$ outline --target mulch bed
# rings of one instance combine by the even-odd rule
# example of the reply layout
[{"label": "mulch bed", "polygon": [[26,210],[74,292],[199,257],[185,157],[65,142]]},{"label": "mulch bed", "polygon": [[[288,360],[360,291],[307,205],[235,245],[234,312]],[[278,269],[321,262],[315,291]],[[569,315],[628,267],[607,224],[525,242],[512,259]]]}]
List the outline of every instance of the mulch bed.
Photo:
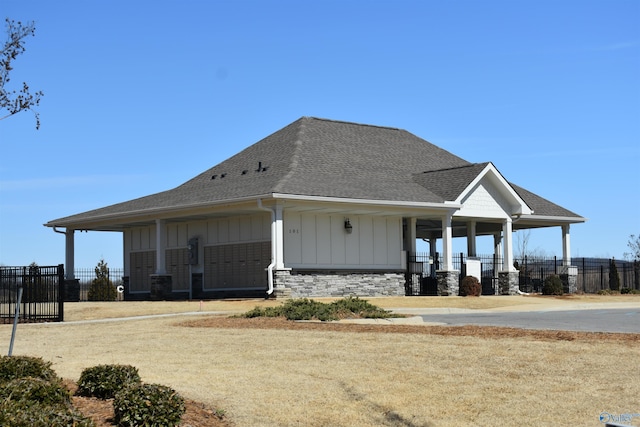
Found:
[{"label": "mulch bed", "polygon": [[[66,380],[65,384],[72,394],[72,398],[73,406],[84,415],[92,419],[97,427],[112,427],[116,425],[113,419],[114,414],[113,409],[112,399],[108,399],[104,400],[93,397],[76,396],[77,385],[74,381]],[[185,399],[186,411],[182,418],[181,427],[230,427],[234,425],[212,409],[203,404],[191,400]]]}]

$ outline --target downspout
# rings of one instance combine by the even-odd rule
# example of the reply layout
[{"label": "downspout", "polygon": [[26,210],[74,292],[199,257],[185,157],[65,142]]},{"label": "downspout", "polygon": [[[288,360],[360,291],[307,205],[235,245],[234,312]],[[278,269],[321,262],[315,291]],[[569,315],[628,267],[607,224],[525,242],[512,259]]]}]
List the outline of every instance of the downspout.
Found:
[{"label": "downspout", "polygon": [[268,286],[267,295],[271,295],[274,291],[273,276],[273,270],[276,264],[275,256],[274,243],[276,238],[275,219],[275,212],[271,209],[264,207],[260,198],[258,198],[257,201],[259,209],[270,212],[271,216],[271,227],[272,253],[271,262],[267,268],[268,274]]}]

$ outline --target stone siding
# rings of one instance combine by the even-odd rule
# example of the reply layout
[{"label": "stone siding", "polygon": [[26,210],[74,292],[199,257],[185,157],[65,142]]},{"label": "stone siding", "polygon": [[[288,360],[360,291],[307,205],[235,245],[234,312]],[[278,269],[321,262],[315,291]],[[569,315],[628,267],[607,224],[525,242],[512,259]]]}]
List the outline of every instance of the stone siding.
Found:
[{"label": "stone siding", "polygon": [[277,297],[290,297],[294,298],[315,297],[336,297],[357,296],[362,297],[385,296],[405,296],[405,277],[403,272],[384,272],[379,273],[367,272],[322,272],[276,271],[274,281],[274,292]]}]

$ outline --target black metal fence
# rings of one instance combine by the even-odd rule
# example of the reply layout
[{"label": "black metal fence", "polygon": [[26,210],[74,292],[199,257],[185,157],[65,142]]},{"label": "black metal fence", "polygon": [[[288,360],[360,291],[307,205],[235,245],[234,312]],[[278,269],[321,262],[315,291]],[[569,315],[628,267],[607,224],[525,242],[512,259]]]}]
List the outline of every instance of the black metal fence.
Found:
[{"label": "black metal fence", "polygon": [[[63,289],[64,279],[64,265],[52,266],[0,267],[0,323],[11,323],[15,317],[17,307],[19,307],[19,322],[63,321],[64,315],[64,293]],[[20,289],[22,289],[22,294],[19,306],[16,305]]]},{"label": "black metal fence", "polygon": [[[617,280],[619,289],[631,289],[640,290],[640,261],[626,261],[602,258],[583,258],[572,258],[571,265],[577,268],[577,292],[596,293],[603,290],[611,289],[611,280]],[[437,284],[435,272],[440,269],[440,254],[436,253],[433,258],[427,253],[408,254],[407,295],[437,295]],[[519,272],[519,283],[521,292],[541,292],[544,281],[549,275],[565,273],[562,260],[556,257],[550,258],[523,257],[514,259],[514,266]],[[494,255],[481,255],[473,258],[480,260],[481,270],[482,295],[496,294],[498,282],[498,272],[502,270],[502,258]],[[467,256],[463,252],[453,257],[453,269],[460,271],[460,280],[466,275],[466,268]]]},{"label": "black metal fence", "polygon": [[[92,283],[96,278],[95,268],[74,268],[74,274],[79,283],[79,301],[88,301],[89,291]],[[117,288],[118,286],[123,284],[124,269],[120,268],[107,268],[107,279]],[[123,293],[117,292],[117,300],[123,300]]]}]

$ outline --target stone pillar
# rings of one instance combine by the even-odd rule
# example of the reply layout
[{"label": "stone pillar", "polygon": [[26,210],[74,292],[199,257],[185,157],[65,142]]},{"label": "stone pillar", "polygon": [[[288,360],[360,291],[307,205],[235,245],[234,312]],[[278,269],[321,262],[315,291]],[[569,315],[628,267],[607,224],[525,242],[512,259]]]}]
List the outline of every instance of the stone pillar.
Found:
[{"label": "stone pillar", "polygon": [[150,291],[150,298],[152,301],[167,300],[173,299],[172,296],[172,276],[164,274],[153,274],[149,277],[151,278]]},{"label": "stone pillar", "polygon": [[436,272],[437,282],[437,292],[438,296],[459,296],[459,271],[455,270],[446,271],[440,270]]},{"label": "stone pillar", "polygon": [[577,292],[578,267],[574,266],[562,266],[559,276],[563,283],[563,287],[565,291],[571,294]]},{"label": "stone pillar", "polygon": [[79,279],[65,279],[64,284],[64,291],[65,289],[64,300],[66,302],[80,302],[80,288]]},{"label": "stone pillar", "polygon": [[500,271],[498,279],[498,284],[500,295],[515,295],[519,294],[519,271]]}]

